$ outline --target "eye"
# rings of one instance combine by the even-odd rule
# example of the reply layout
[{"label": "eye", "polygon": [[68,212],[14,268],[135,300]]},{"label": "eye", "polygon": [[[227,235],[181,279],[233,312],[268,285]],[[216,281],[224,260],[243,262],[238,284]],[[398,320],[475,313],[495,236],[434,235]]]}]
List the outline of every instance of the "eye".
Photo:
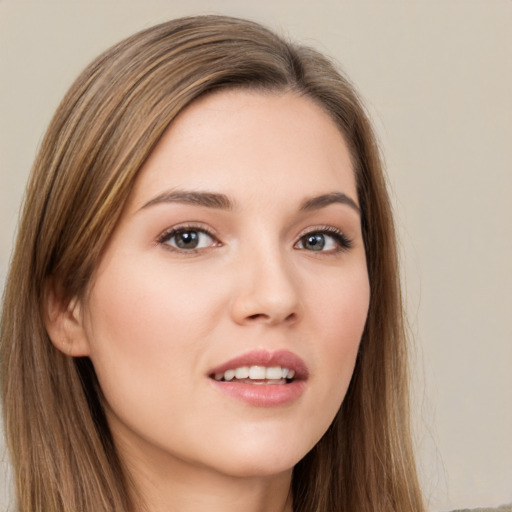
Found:
[{"label": "eye", "polygon": [[299,240],[294,248],[317,252],[329,252],[334,253],[346,250],[352,247],[352,242],[339,230],[332,228],[309,232],[299,238]]},{"label": "eye", "polygon": [[220,245],[213,235],[203,228],[193,227],[178,227],[165,232],[158,240],[159,243],[164,244],[175,250],[182,251],[195,251],[218,245]]}]

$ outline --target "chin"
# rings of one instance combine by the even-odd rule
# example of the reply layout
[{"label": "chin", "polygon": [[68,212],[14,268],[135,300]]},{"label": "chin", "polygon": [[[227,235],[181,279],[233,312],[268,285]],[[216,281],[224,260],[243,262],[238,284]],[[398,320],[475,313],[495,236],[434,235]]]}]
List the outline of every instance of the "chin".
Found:
[{"label": "chin", "polygon": [[[297,439],[289,435],[276,441],[275,439],[270,443],[257,442],[254,438],[250,441],[239,440],[231,445],[230,454],[224,457],[221,464],[217,461],[220,471],[224,474],[242,478],[253,477],[267,477],[290,472],[299,461],[312,449],[316,442],[305,443],[304,439]],[[298,435],[300,429],[295,429]]]},{"label": "chin", "polygon": [[294,466],[301,458],[289,458],[280,458],[276,460],[239,460],[232,464],[227,464],[223,466],[220,472],[228,476],[238,478],[265,478],[287,473],[292,471]]}]

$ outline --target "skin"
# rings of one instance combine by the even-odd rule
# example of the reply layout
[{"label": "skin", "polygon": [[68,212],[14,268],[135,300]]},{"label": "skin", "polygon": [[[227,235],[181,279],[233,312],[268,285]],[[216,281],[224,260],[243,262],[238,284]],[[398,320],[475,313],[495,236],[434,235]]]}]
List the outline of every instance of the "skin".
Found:
[{"label": "skin", "polygon": [[[301,211],[305,199],[324,194],[343,193],[357,205],[356,183],[350,155],[342,135],[328,115],[311,100],[292,93],[225,91],[199,99],[180,114],[162,138],[141,171],[121,219],[103,255],[85,304],[73,302],[64,321],[57,315],[48,330],[64,332],[70,355],[91,357],[106,399],[106,412],[118,450],[150,511],[291,511],[290,483],[293,466],[313,447],[327,429],[342,402],[351,377],[368,310],[369,286],[359,212],[351,205],[339,202]],[[249,350],[290,350],[304,360],[310,371],[302,394],[290,403],[275,407],[256,407],[219,392],[209,377],[211,369]],[[162,194],[179,190],[225,194],[233,203],[230,209],[162,200]],[[188,231],[208,230],[212,235],[200,234],[200,245],[194,250],[178,248],[168,229],[185,226]],[[323,251],[310,248],[304,235],[319,232],[326,244]],[[340,230],[350,241],[351,248],[342,248],[334,235],[322,233],[325,228]]]}]

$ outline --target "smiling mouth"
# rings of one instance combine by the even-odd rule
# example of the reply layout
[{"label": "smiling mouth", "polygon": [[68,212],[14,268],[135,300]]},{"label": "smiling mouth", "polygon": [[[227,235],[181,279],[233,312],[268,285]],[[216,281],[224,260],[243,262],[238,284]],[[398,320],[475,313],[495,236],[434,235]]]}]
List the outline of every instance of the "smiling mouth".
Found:
[{"label": "smiling mouth", "polygon": [[281,385],[290,383],[294,381],[295,371],[286,367],[276,366],[269,366],[269,367],[257,365],[251,366],[242,366],[228,369],[223,372],[214,373],[210,377],[219,382],[228,382],[261,385]]},{"label": "smiling mouth", "polygon": [[210,370],[208,376],[212,385],[218,392],[252,407],[279,407],[293,404],[306,391],[309,372],[306,363],[297,355],[287,350],[268,351],[262,348],[244,353]]}]

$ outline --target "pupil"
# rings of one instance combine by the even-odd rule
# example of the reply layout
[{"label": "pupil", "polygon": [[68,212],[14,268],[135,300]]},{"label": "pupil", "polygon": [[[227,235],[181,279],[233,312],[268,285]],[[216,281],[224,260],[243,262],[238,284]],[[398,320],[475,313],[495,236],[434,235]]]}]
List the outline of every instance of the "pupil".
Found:
[{"label": "pupil", "polygon": [[314,234],[316,235],[309,235],[306,240],[306,248],[313,250],[318,251],[323,249],[325,245],[325,239],[323,235],[319,234]]},{"label": "pupil", "polygon": [[193,231],[186,231],[188,232],[183,232],[176,235],[176,245],[180,248],[186,248],[188,249],[197,247],[199,237],[197,232]]}]

